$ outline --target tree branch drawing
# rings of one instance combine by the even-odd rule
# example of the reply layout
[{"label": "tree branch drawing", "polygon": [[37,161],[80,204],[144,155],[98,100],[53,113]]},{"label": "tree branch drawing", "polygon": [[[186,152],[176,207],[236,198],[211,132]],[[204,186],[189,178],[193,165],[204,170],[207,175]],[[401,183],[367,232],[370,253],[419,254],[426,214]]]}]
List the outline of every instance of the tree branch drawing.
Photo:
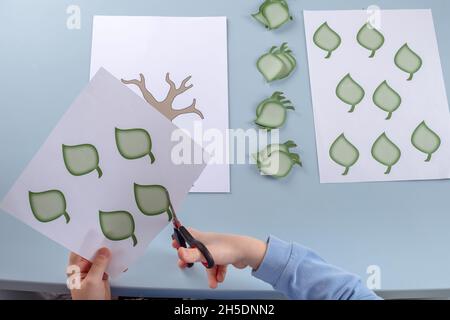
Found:
[{"label": "tree branch drawing", "polygon": [[172,121],[174,119],[178,116],[183,114],[194,113],[198,115],[202,119],[204,119],[202,112],[196,108],[196,99],[194,98],[192,103],[187,107],[180,109],[173,109],[173,103],[175,98],[193,87],[193,84],[187,85],[187,83],[191,78],[191,76],[186,77],[181,83],[179,87],[176,86],[174,82],[170,78],[169,73],[166,73],[165,81],[169,84],[169,90],[164,100],[158,101],[148,89],[147,89],[144,76],[141,72],[140,76],[140,80],[136,79],[129,80],[121,79],[122,83],[136,85],[140,90],[143,96],[147,103],[154,107]]}]

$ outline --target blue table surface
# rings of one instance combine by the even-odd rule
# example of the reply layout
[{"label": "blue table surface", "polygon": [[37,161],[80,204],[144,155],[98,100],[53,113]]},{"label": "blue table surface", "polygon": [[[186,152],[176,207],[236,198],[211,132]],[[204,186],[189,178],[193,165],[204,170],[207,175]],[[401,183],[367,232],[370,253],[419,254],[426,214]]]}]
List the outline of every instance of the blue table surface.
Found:
[{"label": "blue table surface", "polygon": [[[398,290],[450,289],[450,256],[447,247],[450,242],[449,181],[370,183],[324,185],[319,182],[302,13],[302,9],[364,9],[373,2],[353,0],[339,1],[289,1],[295,20],[280,30],[267,32],[249,16],[259,6],[259,1],[219,0],[137,0],[131,1],[107,0],[39,0],[0,0],[0,199],[4,196],[51,131],[67,108],[89,79],[92,15],[228,16],[230,121],[230,128],[250,128],[257,102],[275,90],[283,90],[294,102],[298,109],[281,132],[282,139],[294,139],[300,146],[304,167],[280,182],[261,177],[252,165],[235,165],[231,167],[231,194],[190,194],[183,206],[182,217],[185,224],[204,230],[247,234],[263,239],[270,234],[314,248],[327,260],[361,276],[364,282],[367,277],[366,270],[369,265],[378,265],[381,269],[381,290]],[[251,277],[248,271],[231,270],[226,281],[219,290],[208,290],[203,268],[199,266],[183,272],[176,267],[176,254],[170,247],[170,228],[166,228],[150,246],[146,255],[126,273],[112,284],[116,294],[163,296],[219,297],[279,297],[267,284]],[[0,219],[0,288],[32,290],[64,290],[67,250],[3,212]],[[384,9],[432,8],[443,68],[448,91],[450,83],[450,18],[450,0],[380,0],[376,3]],[[298,69],[289,80],[269,85],[263,82],[255,67],[255,59],[269,47],[288,41],[298,59]],[[66,29],[66,7],[75,3],[81,7],[81,30]]]}]

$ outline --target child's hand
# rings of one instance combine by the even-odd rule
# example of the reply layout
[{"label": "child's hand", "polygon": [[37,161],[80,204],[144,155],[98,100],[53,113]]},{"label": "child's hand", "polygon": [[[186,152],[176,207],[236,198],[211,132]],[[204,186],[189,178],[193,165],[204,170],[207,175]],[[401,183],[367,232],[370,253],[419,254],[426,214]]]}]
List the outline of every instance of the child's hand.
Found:
[{"label": "child's hand", "polygon": [[80,268],[81,282],[81,289],[71,289],[72,300],[111,300],[110,284],[109,286],[108,276],[105,272],[109,264],[111,257],[111,252],[106,248],[102,248],[97,251],[96,255],[93,260],[92,263],[85,259],[74,253],[70,253],[69,265],[76,265]]},{"label": "child's hand", "polygon": [[[189,232],[198,240],[202,242],[209,250],[215,262],[215,266],[211,269],[206,269],[210,288],[216,288],[218,284],[224,281],[226,273],[227,267],[230,264],[237,268],[242,269],[249,266],[253,269],[257,269],[262,261],[264,257],[266,249],[266,243],[256,239],[244,236],[213,233],[205,233],[188,228]],[[180,247],[176,240],[173,240],[172,246],[177,249],[179,258],[178,264],[180,268],[185,268],[188,263],[200,262],[205,260],[203,256],[198,249],[192,248],[187,249]]]}]

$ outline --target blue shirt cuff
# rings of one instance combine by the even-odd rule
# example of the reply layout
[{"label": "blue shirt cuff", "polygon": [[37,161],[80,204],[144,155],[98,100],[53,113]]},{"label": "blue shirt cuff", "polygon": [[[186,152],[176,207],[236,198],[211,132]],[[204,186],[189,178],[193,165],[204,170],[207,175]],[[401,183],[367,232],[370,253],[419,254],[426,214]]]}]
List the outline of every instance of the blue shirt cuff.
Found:
[{"label": "blue shirt cuff", "polygon": [[251,272],[253,276],[274,286],[275,286],[278,281],[285,270],[289,262],[292,253],[293,245],[283,241],[271,235],[267,241],[267,247],[265,255],[263,260],[258,269]]}]

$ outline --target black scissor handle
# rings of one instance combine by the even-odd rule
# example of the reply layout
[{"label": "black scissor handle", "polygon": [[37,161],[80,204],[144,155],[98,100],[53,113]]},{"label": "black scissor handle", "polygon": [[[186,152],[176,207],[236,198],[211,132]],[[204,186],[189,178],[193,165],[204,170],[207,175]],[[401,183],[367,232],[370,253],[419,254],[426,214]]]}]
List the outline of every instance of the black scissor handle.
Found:
[{"label": "black scissor handle", "polygon": [[[214,267],[215,263],[213,258],[211,254],[207,248],[204,244],[193,237],[190,233],[184,226],[180,226],[178,229],[174,229],[174,235],[173,235],[181,246],[187,248],[187,245],[192,248],[197,248],[205,258],[206,262],[201,262],[205,267],[209,269]],[[193,263],[190,263],[186,266],[192,267]]]},{"label": "black scissor handle", "polygon": [[187,248],[186,242],[181,234],[176,227],[175,229],[174,227],[174,233],[172,235],[172,239],[177,241],[180,246],[186,248]]},{"label": "black scissor handle", "polygon": [[[172,235],[172,239],[176,240],[180,246],[181,247],[187,248],[187,245],[183,235],[180,232],[177,228],[174,228],[174,232]],[[195,264],[191,263],[188,263],[187,266],[189,268],[190,268]]]}]

